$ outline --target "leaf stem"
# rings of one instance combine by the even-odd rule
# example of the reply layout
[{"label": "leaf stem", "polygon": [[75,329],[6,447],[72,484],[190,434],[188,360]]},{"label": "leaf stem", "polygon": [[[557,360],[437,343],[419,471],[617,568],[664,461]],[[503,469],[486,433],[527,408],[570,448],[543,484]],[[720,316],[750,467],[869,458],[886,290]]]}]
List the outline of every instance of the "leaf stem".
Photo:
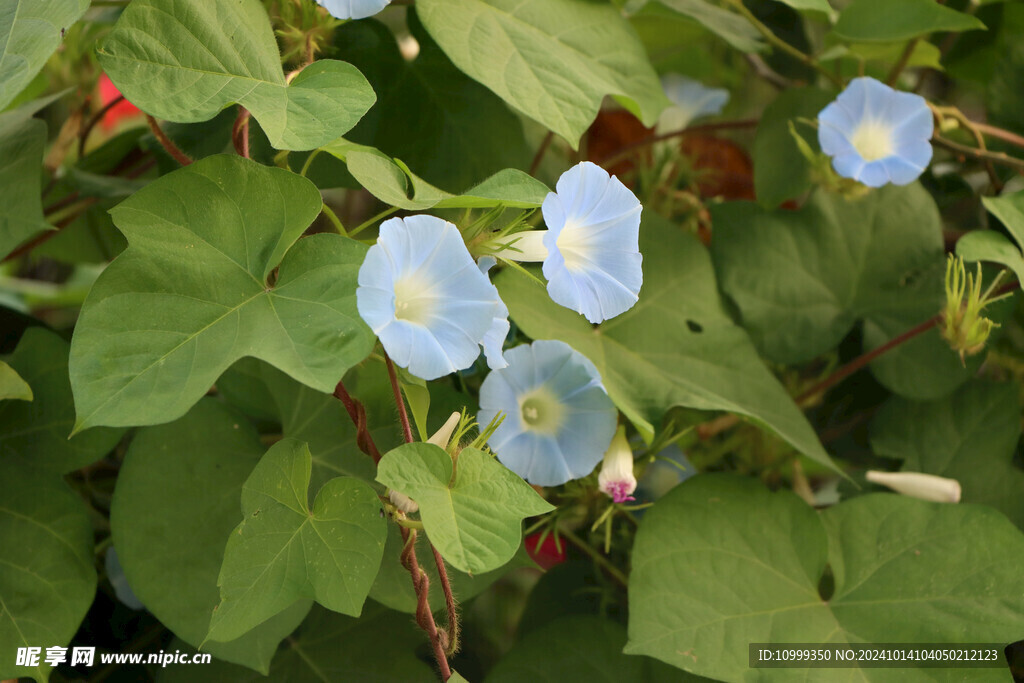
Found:
[{"label": "leaf stem", "polygon": [[184,166],[191,165],[192,161],[175,143],[168,138],[155,119],[150,115],[146,113],[146,118],[149,126],[157,139],[170,156],[176,160],[180,165]]},{"label": "leaf stem", "polygon": [[349,232],[349,237],[354,237],[367,228],[376,222],[398,211],[398,207],[389,207],[389,208],[372,217]]},{"label": "leaf stem", "polygon": [[241,105],[238,105],[238,114],[233,126],[232,136],[232,140],[237,153],[244,158],[250,159],[249,123],[251,116],[249,111]]},{"label": "leaf stem", "polygon": [[543,139],[533,159],[529,171],[529,175],[535,176],[544,156],[550,145],[554,136],[554,131],[549,131]]},{"label": "leaf stem", "polygon": [[838,87],[842,88],[844,84],[841,79],[831,72],[823,68],[814,57],[805,53],[778,37],[747,8],[741,0],[728,0],[729,4],[740,14],[774,47],[786,53],[810,67],[825,77]]},{"label": "leaf stem", "polygon": [[1010,156],[1000,152],[994,152],[963,145],[941,137],[937,135],[932,137],[932,142],[936,145],[966,157],[972,157],[984,161],[989,161],[1010,167],[1020,174],[1024,174],[1024,161]]},{"label": "leaf stem", "polygon": [[84,156],[86,144],[89,136],[94,127],[98,124],[111,109],[126,100],[124,95],[119,95],[104,106],[90,118],[80,133],[78,151],[78,157]]},{"label": "leaf stem", "polygon": [[349,236],[340,220],[332,209],[324,202],[322,207],[322,211],[328,218],[340,235],[348,237]]},{"label": "leaf stem", "polygon": [[626,575],[599,552],[574,533],[565,529],[558,529],[559,536],[563,537],[582,551],[604,570],[623,587],[628,587],[628,579]]},{"label": "leaf stem", "polygon": [[896,83],[900,75],[909,62],[915,49],[920,39],[918,36],[908,41],[898,60],[894,65],[888,75],[885,81],[887,85],[892,86]]},{"label": "leaf stem", "polygon": [[314,159],[322,152],[322,148],[318,148],[313,150],[306,159],[300,172],[300,176],[306,177],[309,169]]}]

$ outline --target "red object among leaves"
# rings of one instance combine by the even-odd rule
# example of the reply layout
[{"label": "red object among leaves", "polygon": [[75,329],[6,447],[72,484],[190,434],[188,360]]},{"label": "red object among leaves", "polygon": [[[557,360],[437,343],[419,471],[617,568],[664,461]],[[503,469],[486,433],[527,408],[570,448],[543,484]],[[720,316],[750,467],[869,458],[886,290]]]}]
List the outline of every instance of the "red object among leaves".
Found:
[{"label": "red object among leaves", "polygon": [[[127,120],[141,116],[142,112],[125,98],[108,110],[100,124],[104,131],[109,131],[115,128],[120,120]],[[99,94],[102,106],[106,106],[122,96],[119,89],[115,86],[106,74],[101,74],[98,85]]]},{"label": "red object among leaves", "polygon": [[537,532],[526,537],[524,542],[528,553],[533,561],[546,571],[557,565],[566,561],[566,543],[563,538],[560,541],[561,553],[556,543],[553,533],[549,533],[537,549],[537,543],[543,532]]}]

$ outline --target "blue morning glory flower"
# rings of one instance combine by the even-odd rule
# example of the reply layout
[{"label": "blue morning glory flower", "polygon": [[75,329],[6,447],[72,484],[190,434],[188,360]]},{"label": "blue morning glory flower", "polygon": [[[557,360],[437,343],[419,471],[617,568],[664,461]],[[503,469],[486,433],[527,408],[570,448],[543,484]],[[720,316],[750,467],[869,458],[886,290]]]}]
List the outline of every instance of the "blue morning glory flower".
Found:
[{"label": "blue morning glory flower", "polygon": [[719,114],[729,99],[729,92],[724,89],[706,87],[701,82],[674,73],[662,75],[661,83],[667,97],[674,104],[662,113],[658,121],[657,129],[660,133],[684,129],[694,120],[706,116]]},{"label": "blue morning glory flower", "polygon": [[617,179],[592,162],[582,162],[561,175],[556,185],[556,192],[548,194],[542,205],[542,211],[548,230],[543,235],[543,244],[548,251],[542,270],[548,281],[548,293],[556,303],[581,313],[592,323],[598,323],[625,312],[636,303],[643,279],[638,241],[641,205],[636,196]]},{"label": "blue morning glory flower", "polygon": [[331,15],[339,19],[362,19],[373,15],[379,12],[391,2],[391,0],[317,0],[318,4],[326,8]]},{"label": "blue morning glory flower", "polygon": [[490,367],[503,367],[500,345],[505,336],[502,332],[496,351],[493,345],[501,327],[508,331],[507,312],[496,289],[472,259],[458,230],[450,223],[429,214],[386,220],[381,226],[377,243],[369,249],[358,274],[357,307],[359,314],[375,333],[392,359],[418,377],[429,380],[469,367],[479,355],[483,343]]},{"label": "blue morning glory flower", "polygon": [[920,176],[930,162],[933,151],[929,141],[933,133],[933,116],[924,98],[915,94],[897,91],[872,78],[862,77],[852,80],[846,89],[819,114],[819,142],[823,151],[832,158],[832,166],[840,176],[854,179],[870,187],[880,187],[888,183],[905,186]]},{"label": "blue morning glory flower", "polygon": [[587,358],[561,341],[541,340],[528,345],[521,345],[505,353],[508,368],[492,371],[485,379],[480,390],[479,424],[488,424],[500,411],[506,417],[489,440],[490,447],[505,466],[532,484],[543,486],[554,486],[588,475],[602,459],[616,431],[617,413],[601,382],[597,369]]}]

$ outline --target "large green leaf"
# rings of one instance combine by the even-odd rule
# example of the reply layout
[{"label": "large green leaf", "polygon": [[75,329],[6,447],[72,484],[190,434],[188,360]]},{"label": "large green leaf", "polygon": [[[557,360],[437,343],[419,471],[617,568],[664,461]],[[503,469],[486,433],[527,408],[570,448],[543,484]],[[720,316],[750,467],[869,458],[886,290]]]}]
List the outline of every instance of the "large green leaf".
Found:
[{"label": "large green leaf", "polygon": [[703,0],[661,0],[662,4],[694,20],[729,43],[733,47],[744,52],[756,52],[764,49],[765,45],[755,27],[743,17]]},{"label": "large green leaf", "polygon": [[[753,149],[755,194],[759,203],[766,208],[773,208],[785,201],[799,195],[811,187],[810,163],[800,151],[789,127],[799,118],[815,119],[820,112],[835,96],[817,88],[805,87],[784,90],[765,110],[758,125]],[[818,150],[817,134],[811,128],[796,124],[796,129],[814,150]]]},{"label": "large green leaf", "polygon": [[746,332],[730,320],[719,297],[710,258],[702,245],[694,238],[659,217],[645,214],[641,228],[640,247],[644,257],[644,284],[637,304],[631,310],[595,328],[580,315],[554,304],[539,285],[512,270],[500,273],[496,283],[515,323],[535,339],[555,338],[566,342],[594,362],[613,401],[649,439],[665,413],[675,405],[705,410],[724,410],[747,416],[767,426],[804,454],[831,467],[831,461],[805,417],[761,361]]},{"label": "large green leaf", "polygon": [[[409,617],[371,603],[366,606],[361,617],[357,619],[334,613],[315,605],[307,618],[274,658],[268,677],[216,660],[209,665],[192,667],[174,666],[160,669],[157,678],[158,683],[316,683],[356,681],[360,683],[435,683],[438,679],[431,666],[416,656],[416,648],[424,643],[424,635]],[[180,643],[175,642],[167,649],[172,652]]]},{"label": "large green leaf", "polygon": [[378,102],[347,137],[351,140],[375,146],[391,156],[400,158],[428,182],[453,191],[461,190],[505,168],[527,169],[532,155],[525,141],[521,119],[496,95],[458,70],[423,29],[413,10],[406,14],[410,29],[419,46],[419,52],[413,61],[403,59],[391,29],[376,20],[349,22],[336,31],[334,42],[338,49],[337,57],[351,63],[365,74],[378,96]]},{"label": "large green leaf", "polygon": [[562,683],[570,681],[586,681],[594,683],[683,683],[702,679],[646,657],[623,655],[622,650],[626,642],[626,631],[621,625],[608,619],[595,616],[570,616],[558,619],[526,635],[490,672],[484,683]]},{"label": "large green leaf", "polygon": [[1024,530],[1024,472],[1013,463],[1021,430],[1020,418],[1021,410],[1018,388],[1012,383],[997,384],[975,379],[944,399],[928,402],[914,402],[895,397],[882,406],[871,425],[871,444],[876,454],[903,460],[902,469],[953,478],[960,482],[963,502],[988,504],[999,510]]},{"label": "large green leaf", "polygon": [[[0,361],[0,400],[12,400],[33,401],[33,393],[30,385],[19,375],[17,371],[6,362]],[[0,412],[0,419],[2,419],[2,412]],[[0,410],[2,410],[2,404],[0,404]]]},{"label": "large green leaf", "polygon": [[524,481],[484,452],[474,448],[462,449],[455,467],[451,456],[442,448],[428,443],[413,443],[401,446],[385,454],[378,466],[378,481],[416,500],[428,539],[455,568],[468,573],[483,573],[499,568],[512,558],[521,544],[523,518],[548,512],[553,509]]},{"label": "large green leaf", "polygon": [[842,13],[833,30],[840,38],[855,42],[886,42],[911,39],[935,32],[946,31],[958,32],[985,28],[984,24],[975,17],[957,11],[930,0],[901,0],[897,4],[885,0],[855,0]]},{"label": "large green leaf", "polygon": [[55,334],[42,328],[29,328],[24,334],[9,363],[34,389],[34,399],[31,403],[8,401],[0,402],[0,460],[19,459],[58,473],[70,472],[90,464],[106,454],[115,446],[124,433],[123,429],[98,428],[67,438],[74,424],[74,406],[68,374],[68,344]]},{"label": "large green leaf", "polygon": [[34,668],[16,666],[17,647],[67,646],[93,601],[97,580],[94,564],[92,525],[82,500],[56,474],[25,463],[0,459],[0,548],[4,549],[0,567],[0,679],[16,679],[25,675],[45,683],[50,667],[43,663]]},{"label": "large green leaf", "polygon": [[517,169],[504,169],[459,195],[453,195],[434,186],[419,177],[400,161],[391,158],[374,148],[339,139],[324,147],[324,151],[345,162],[350,173],[365,189],[386,204],[412,211],[419,211],[430,208],[484,208],[498,206],[514,208],[538,208],[550,191],[542,182]]},{"label": "large green leaf", "polygon": [[[711,249],[723,291],[737,305],[742,323],[766,358],[782,363],[801,363],[835,347],[859,319],[865,321],[865,346],[875,347],[935,315],[943,305],[942,269],[944,264],[941,222],[934,201],[918,184],[902,188],[889,185],[853,201],[818,190],[800,211],[766,210],[753,203],[735,202],[718,205],[711,210],[716,232]],[[959,358],[933,330],[892,351],[872,366],[880,380],[894,391],[918,398],[931,398],[944,395],[966,380],[978,365],[963,369]]]},{"label": "large green leaf", "polygon": [[0,111],[6,108],[17,95],[30,83],[62,41],[64,31],[75,23],[89,7],[89,0],[0,0]]},{"label": "large green leaf", "polygon": [[249,109],[275,148],[299,150],[314,149],[348,132],[374,103],[375,95],[363,76],[352,65],[332,60],[318,60],[304,69],[288,83],[282,71],[278,49],[267,13],[259,0],[134,0],[124,11],[113,30],[97,48],[100,64],[127,98],[144,111],[156,117],[182,123],[206,121],[235,102]]},{"label": "large green leaf", "polygon": [[[86,300],[73,338],[70,367],[78,418],[76,430],[96,425],[138,425],[164,422],[182,416],[233,362],[246,355],[261,358],[315,389],[330,393],[347,369],[364,358],[372,347],[373,335],[357,314],[355,303],[356,276],[367,247],[337,235],[319,234],[295,242],[323,206],[317,189],[307,180],[284,170],[264,167],[236,156],[212,156],[160,178],[112,210],[115,222],[131,244],[100,276]],[[280,262],[276,283],[268,285],[268,277]]]},{"label": "large green leaf", "polygon": [[37,232],[53,228],[44,219],[40,196],[41,165],[46,141],[47,128],[45,123],[19,110],[0,115],[0,200],[3,204],[3,209],[0,213],[0,258],[4,257],[23,241]]},{"label": "large green leaf", "polygon": [[593,120],[605,95],[613,95],[649,126],[669,103],[632,27],[612,4],[583,0],[419,0],[416,11],[427,30],[457,67],[492,90],[510,104],[575,145]]},{"label": "large green leaf", "polygon": [[[818,513],[790,491],[771,492],[753,480],[732,475],[699,475],[678,486],[647,513],[636,536],[630,585],[629,653],[646,654],[698,674],[730,681],[749,678],[748,644],[760,642],[900,642],[913,643],[1012,642],[1024,629],[1024,536],[999,513],[984,506],[931,503],[892,494],[864,495]],[[953,669],[851,669],[844,679],[881,681],[960,680],[963,674]],[[818,589],[827,563],[835,583],[831,596],[823,600]],[[793,671],[761,669],[761,680],[790,680]],[[1006,680],[1006,671],[979,668],[976,680]]]},{"label": "large green leaf", "polygon": [[210,621],[209,639],[233,640],[299,601],[313,599],[331,610],[358,617],[379,568],[386,536],[386,525],[377,495],[368,485],[354,478],[338,477],[327,482],[316,495],[313,506],[308,505],[312,460],[307,444],[287,438],[270,447],[241,489],[243,521],[229,536],[218,581],[222,597]]},{"label": "large green leaf", "polygon": [[1002,222],[1017,244],[1024,250],[1024,190],[1015,193],[998,197],[982,197],[982,202],[986,209]]},{"label": "large green leaf", "polygon": [[[203,643],[209,626],[209,616],[220,600],[217,581],[228,537],[242,518],[238,503],[244,482],[265,452],[258,435],[245,420],[212,398],[205,398],[183,417],[172,423],[138,430],[128,450],[117,480],[111,511],[111,529],[119,560],[132,590],[149,611],[181,639],[196,647]],[[311,604],[307,599],[232,642],[207,642],[204,649],[218,658],[266,673],[278,645],[304,618]]]},{"label": "large green leaf", "polygon": [[1017,277],[1019,281],[1024,282],[1024,257],[1019,246],[1012,244],[1008,238],[1001,233],[994,230],[974,230],[962,236],[956,243],[956,254],[968,262],[978,262],[983,261],[997,263],[1010,268]]}]

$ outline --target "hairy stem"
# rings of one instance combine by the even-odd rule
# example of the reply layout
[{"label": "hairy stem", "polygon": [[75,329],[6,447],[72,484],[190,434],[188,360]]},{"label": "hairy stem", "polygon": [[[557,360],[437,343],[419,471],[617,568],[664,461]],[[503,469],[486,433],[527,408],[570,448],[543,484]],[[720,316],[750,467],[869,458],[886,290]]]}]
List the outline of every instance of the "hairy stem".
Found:
[{"label": "hairy stem", "polygon": [[149,126],[157,139],[170,156],[176,160],[180,165],[184,166],[191,165],[192,161],[175,143],[168,138],[155,119],[150,115],[146,113],[146,118]]},{"label": "hairy stem", "polygon": [[359,448],[373,459],[374,463],[379,463],[381,455],[369,431],[365,407],[349,394],[342,381],[338,381],[333,395],[341,401],[344,406],[357,430],[356,443]]}]

